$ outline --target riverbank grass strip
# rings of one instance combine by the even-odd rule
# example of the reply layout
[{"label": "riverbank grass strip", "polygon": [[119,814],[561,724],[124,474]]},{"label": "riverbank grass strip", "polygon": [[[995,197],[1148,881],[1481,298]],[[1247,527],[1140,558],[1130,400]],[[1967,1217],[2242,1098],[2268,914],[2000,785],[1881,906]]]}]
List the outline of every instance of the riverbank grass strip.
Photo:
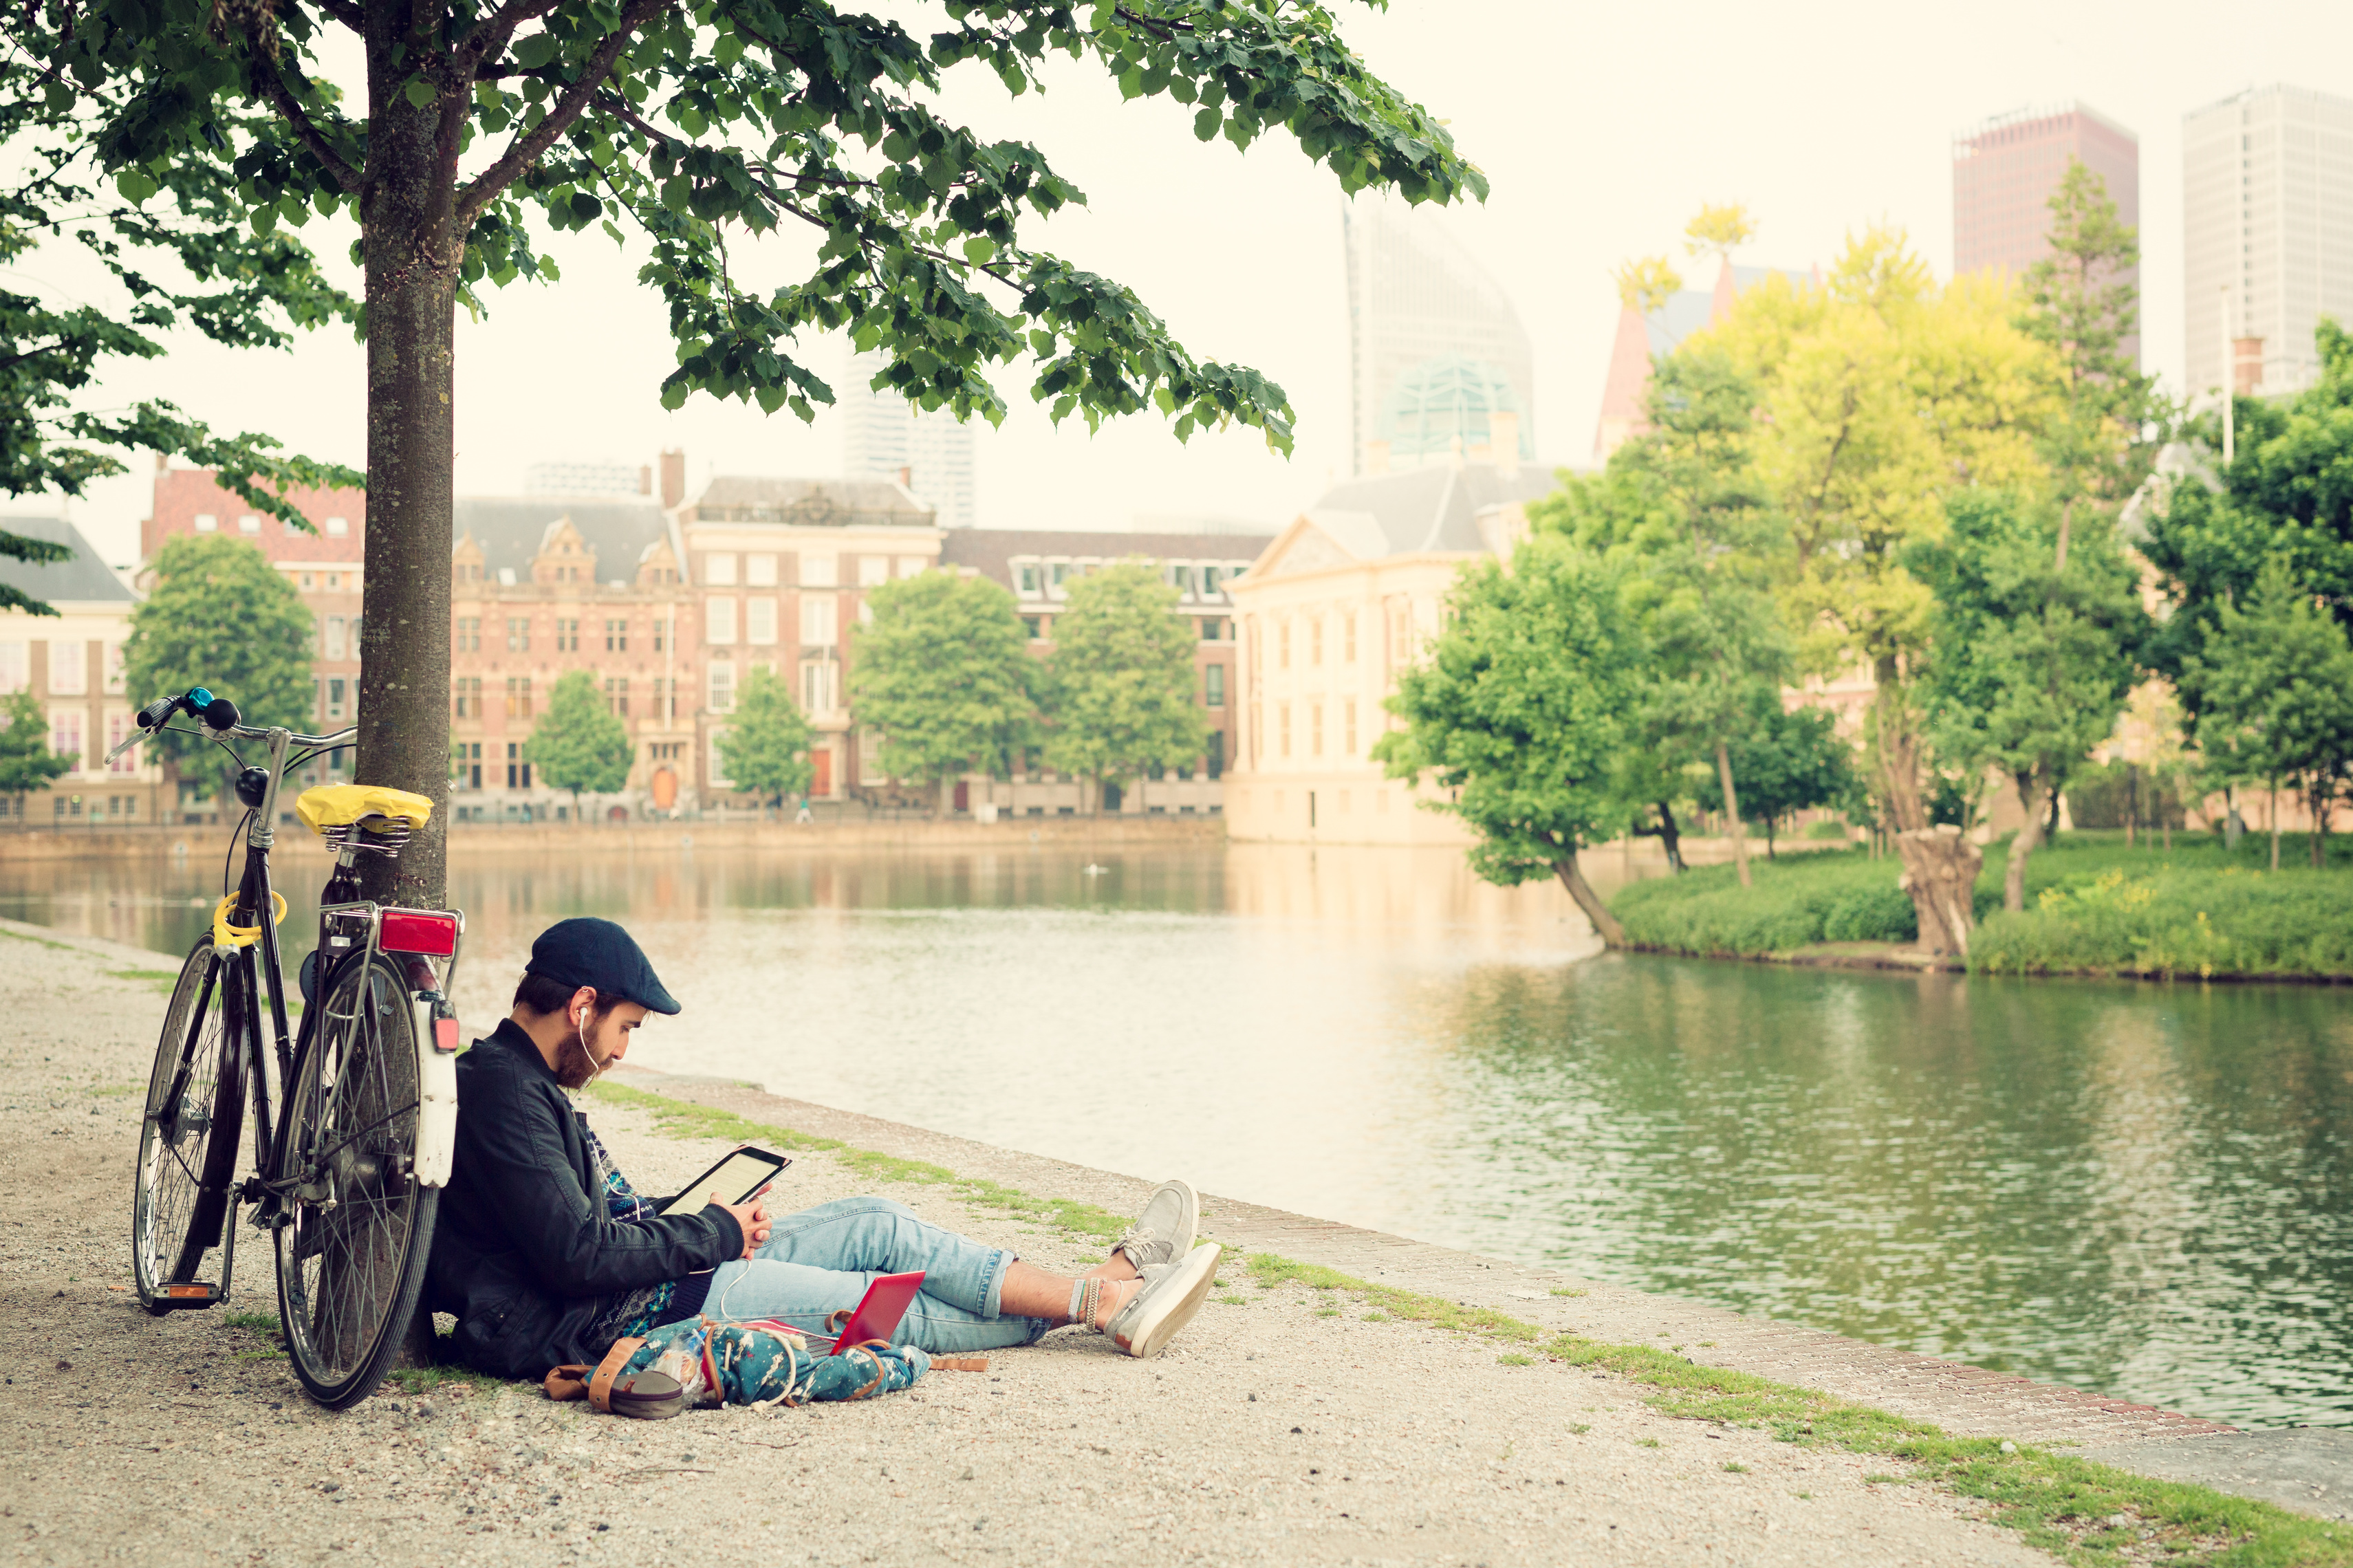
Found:
[{"label": "riverbank grass strip", "polygon": [[2019,1530],[2031,1543],[2077,1563],[2158,1562],[2235,1568],[2353,1563],[2353,1530],[2197,1485],[2161,1481],[2007,1439],[1956,1437],[1927,1423],[1734,1370],[1702,1365],[1651,1346],[1614,1344],[1547,1330],[1499,1311],[1365,1280],[1325,1268],[1261,1253],[1247,1264],[1255,1283],[1347,1293],[1384,1316],[1521,1346],[1565,1363],[1614,1372],[1645,1387],[1645,1401],[1668,1416],[1767,1429],[1780,1441],[1883,1456],[1913,1466],[1912,1477],[1992,1504],[1996,1521]]},{"label": "riverbank grass strip", "polygon": [[[1243,1264],[1252,1283],[1270,1289],[1287,1285],[1351,1296],[1366,1308],[1365,1321],[1403,1321],[1484,1339],[1511,1353],[1612,1372],[1643,1386],[1645,1401],[1668,1416],[1769,1429],[1780,1441],[1885,1456],[1911,1466],[1910,1477],[1990,1504],[1994,1521],[2017,1530],[2032,1544],[2077,1563],[2162,1563],[2189,1568],[2353,1568],[2353,1530],[2192,1484],[2161,1481],[2006,1439],[1955,1437],[1928,1423],[1733,1370],[1699,1365],[1671,1351],[1556,1333],[1500,1310],[1365,1280],[1325,1267],[1258,1252]],[[865,1150],[655,1092],[600,1082],[587,1091],[602,1100],[648,1112],[664,1136],[755,1142],[778,1149],[824,1152],[872,1180],[941,1186],[963,1201],[1086,1237],[1116,1237],[1125,1221],[1098,1205],[1038,1196],[935,1165]]]}]

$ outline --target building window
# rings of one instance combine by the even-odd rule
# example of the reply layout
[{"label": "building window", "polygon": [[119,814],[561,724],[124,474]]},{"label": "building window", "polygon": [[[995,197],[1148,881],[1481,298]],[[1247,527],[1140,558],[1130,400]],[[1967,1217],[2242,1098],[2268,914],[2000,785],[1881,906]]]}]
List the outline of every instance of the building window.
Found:
[{"label": "building window", "polygon": [[737,602],[733,596],[714,596],[706,602],[706,640],[714,645],[733,645],[736,640],[736,620]]},{"label": "building window", "polygon": [[812,716],[831,715],[836,710],[836,682],[839,667],[830,661],[810,661],[802,665],[802,696],[804,711]]},{"label": "building window", "polygon": [[555,621],[555,647],[557,652],[575,652],[580,649],[579,620],[560,618]]},{"label": "building window", "polygon": [[510,617],[506,623],[506,647],[509,652],[523,652],[530,650],[530,620],[526,617]]},{"label": "building window", "polygon": [[832,588],[838,585],[838,557],[833,554],[807,553],[799,558],[798,584],[805,587]]},{"label": "building window", "polygon": [[[132,716],[128,711],[115,711],[109,714],[107,742],[110,752],[133,732]],[[116,757],[108,766],[111,773],[119,774],[134,773],[139,765],[139,754],[134,749]]]},{"label": "building window", "polygon": [[752,596],[744,601],[745,641],[751,645],[772,646],[776,642],[776,620],[777,600],[771,596]]},{"label": "building window", "polygon": [[1229,640],[1232,634],[1232,626],[1229,619],[1222,617],[1205,617],[1200,622],[1200,637],[1203,641],[1219,642]]},{"label": "building window", "polygon": [[1250,754],[1253,763],[1262,760],[1264,739],[1261,704],[1253,702],[1250,713]]},{"label": "building window", "polygon": [[670,646],[670,621],[667,618],[657,618],[652,621],[652,651],[665,651]]},{"label": "building window", "polygon": [[333,720],[344,718],[348,681],[343,678],[330,678],[326,679],[327,700],[327,719]]},{"label": "building window", "polygon": [[1291,623],[1286,619],[1278,624],[1278,669],[1289,669],[1291,662]]},{"label": "building window", "polygon": [[736,584],[737,558],[733,552],[721,553],[707,553],[704,559],[704,583],[715,586],[731,586]]},{"label": "building window", "polygon": [[1344,735],[1345,753],[1352,758],[1357,754],[1357,703],[1353,697],[1345,701],[1344,711]]},{"label": "building window", "polygon": [[799,640],[803,646],[830,646],[839,639],[838,595],[804,594],[799,600],[800,630]]},{"label": "building window", "polygon": [[87,691],[87,659],[86,644],[80,640],[50,639],[47,646],[48,657],[47,690],[54,695],[84,695]]},{"label": "building window", "polygon": [[1344,639],[1343,662],[1353,664],[1356,658],[1356,616],[1354,611],[1349,611],[1343,616]]},{"label": "building window", "polygon": [[340,515],[325,518],[323,526],[325,534],[331,537],[343,537],[348,535],[349,528],[348,519]]},{"label": "building window", "polygon": [[456,788],[477,790],[482,788],[482,742],[458,742],[453,748],[452,783]]},{"label": "building window", "polygon": [[453,717],[461,720],[483,718],[480,678],[460,678],[453,681]]},{"label": "building window", "polygon": [[245,514],[238,517],[238,527],[240,533],[250,536],[258,535],[260,531],[260,521],[258,515]]},{"label": "building window", "polygon": [[217,531],[217,517],[213,514],[197,514],[194,519],[195,531],[199,533],[210,533]]},{"label": "building window", "polygon": [[889,581],[890,561],[888,557],[874,555],[858,557],[857,573],[858,586],[871,587],[880,585]]},{"label": "building window", "polygon": [[744,582],[746,585],[759,587],[775,587],[778,583],[777,568],[778,557],[773,553],[753,553],[745,555],[745,568]]},{"label": "building window", "polygon": [[626,718],[629,712],[629,683],[628,678],[607,678],[605,687],[608,708],[615,715]]},{"label": "building window", "polygon": [[1035,564],[1023,564],[1017,568],[1018,593],[1025,596],[1034,596],[1041,591],[1040,569]]},{"label": "building window", "polygon": [[1287,760],[1291,754],[1291,706],[1287,703],[1278,705],[1279,727],[1279,755]]},{"label": "building window", "polygon": [[1324,751],[1324,705],[1320,701],[1310,705],[1310,755],[1321,758]]},{"label": "building window", "polygon": [[628,620],[607,618],[605,623],[605,649],[608,652],[626,652],[628,647]]},{"label": "building window", "polygon": [[1178,564],[1170,567],[1170,582],[1182,597],[1191,597],[1194,593],[1195,572],[1191,565]]},{"label": "building window", "polygon": [[1045,637],[1044,623],[1043,617],[1035,616],[1026,616],[1021,617],[1027,637],[1031,640],[1043,640]]},{"label": "building window", "polygon": [[708,669],[708,707],[712,712],[721,713],[733,711],[734,681],[732,665],[724,662],[713,662]]},{"label": "building window", "polygon": [[707,778],[709,784],[715,789],[727,789],[732,787],[732,782],[727,775],[721,743],[722,737],[729,731],[716,729],[711,733]]},{"label": "building window", "polygon": [[1212,729],[1208,734],[1206,756],[1208,776],[1212,782],[1221,778],[1225,763],[1225,731]]},{"label": "building window", "polygon": [[1209,565],[1201,568],[1201,581],[1200,593],[1203,597],[1214,597],[1220,593],[1220,576],[1225,574],[1220,567]]},{"label": "building window", "polygon": [[0,640],[0,692],[12,693],[26,689],[28,684],[27,644],[22,640]]},{"label": "building window", "polygon": [[506,787],[511,790],[529,790],[532,786],[532,763],[522,759],[520,743],[509,742],[505,745],[506,763]]},{"label": "building window", "polygon": [[457,621],[457,629],[453,648],[459,652],[479,652],[480,647],[480,621],[479,617],[459,617]]},{"label": "building window", "polygon": [[930,563],[926,556],[895,556],[897,574],[902,579],[910,578],[922,574]]},{"label": "building window", "polygon": [[1309,662],[1311,666],[1321,666],[1324,661],[1324,624],[1323,618],[1319,616],[1309,618]]},{"label": "building window", "polygon": [[1225,706],[1226,689],[1225,666],[1221,664],[1211,664],[1205,669],[1205,706],[1210,709],[1221,709]]},{"label": "building window", "polygon": [[505,682],[505,716],[510,719],[528,719],[532,717],[532,682],[530,677],[508,677]]}]

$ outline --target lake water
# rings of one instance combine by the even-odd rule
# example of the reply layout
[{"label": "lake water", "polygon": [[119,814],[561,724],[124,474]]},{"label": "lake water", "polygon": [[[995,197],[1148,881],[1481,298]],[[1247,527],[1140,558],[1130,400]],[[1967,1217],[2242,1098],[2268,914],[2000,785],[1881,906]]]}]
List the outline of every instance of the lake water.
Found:
[{"label": "lake water", "polygon": [[[498,1016],[533,935],[554,918],[590,911],[628,921],[687,1011],[644,1029],[631,1060],[660,1069],[728,1074],[798,1096],[1145,1176],[1184,1173],[1206,1189],[2251,1425],[2353,1425],[2353,996],[2329,989],[1962,980],[1602,954],[1558,888],[1486,889],[1448,851],[1229,848],[1172,852],[1051,852],[757,855],[670,849],[555,864],[462,846],[452,891],[471,922],[459,998],[469,1024]],[[144,864],[0,867],[0,912],[174,952],[202,928],[220,878],[216,842],[208,854]],[[289,889],[299,931],[315,887]],[[313,885],[324,862],[313,853],[294,863]]]}]

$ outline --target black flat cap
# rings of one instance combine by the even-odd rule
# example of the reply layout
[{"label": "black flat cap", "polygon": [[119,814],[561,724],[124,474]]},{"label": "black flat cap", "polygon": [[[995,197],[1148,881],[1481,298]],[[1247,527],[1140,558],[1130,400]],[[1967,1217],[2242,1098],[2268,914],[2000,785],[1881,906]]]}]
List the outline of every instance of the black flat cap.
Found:
[{"label": "black flat cap", "polygon": [[659,1015],[677,1016],[681,1007],[660,983],[641,948],[619,924],[596,917],[575,917],[558,922],[543,931],[534,942],[525,973],[575,987],[593,987],[603,1002],[631,1000]]}]

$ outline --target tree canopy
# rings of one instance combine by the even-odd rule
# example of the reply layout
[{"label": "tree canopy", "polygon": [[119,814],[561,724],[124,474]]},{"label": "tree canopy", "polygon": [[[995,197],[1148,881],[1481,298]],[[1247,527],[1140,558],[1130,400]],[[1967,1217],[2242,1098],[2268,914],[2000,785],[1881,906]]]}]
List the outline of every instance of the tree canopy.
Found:
[{"label": "tree canopy", "polygon": [[580,798],[583,794],[611,794],[624,788],[636,750],[623,721],[612,712],[593,673],[575,668],[559,677],[522,749],[522,758],[532,763],[543,784],[572,793],[574,820],[580,820]]},{"label": "tree canopy", "polygon": [[888,775],[934,784],[941,816],[947,810],[945,781],[967,772],[1004,773],[1035,731],[1037,663],[1028,653],[1028,634],[1008,590],[988,579],[933,570],[877,586],[865,598],[873,618],[853,628],[848,686],[860,722],[881,732],[881,763]]},{"label": "tree canopy", "polygon": [[[167,538],[153,564],[156,582],[146,599],[133,608],[124,651],[127,695],[139,705],[201,685],[235,700],[247,723],[309,731],[317,720],[317,693],[311,672],[314,619],[292,584],[254,546],[223,534]],[[180,760],[183,773],[227,779],[236,769],[227,753],[206,739],[174,731],[143,742]]]},{"label": "tree canopy", "polygon": [[1509,564],[1491,560],[1465,567],[1448,600],[1450,619],[1423,662],[1403,670],[1388,706],[1404,723],[1382,736],[1372,750],[1389,777],[1433,784],[1448,795],[1421,805],[1460,816],[1478,837],[1470,863],[1484,879],[1507,887],[1548,875],[1558,878],[1606,941],[1616,945],[1623,931],[1577,868],[1577,851],[1620,831],[1621,802],[1614,786],[1641,648],[1622,606],[1620,574],[1597,555],[1556,535],[1538,535],[1519,545]]},{"label": "tree canopy", "polygon": [[754,668],[738,689],[727,728],[717,734],[715,742],[725,775],[733,787],[773,802],[807,790],[814,777],[814,766],[807,755],[813,731],[793,699],[787,681],[767,668]]},{"label": "tree canopy", "polygon": [[79,759],[55,754],[48,746],[47,720],[42,706],[29,690],[20,690],[0,699],[0,793],[18,795],[47,787],[56,778],[79,766]]},{"label": "tree canopy", "polygon": [[1203,755],[1208,731],[1206,715],[1195,700],[1197,639],[1190,618],[1177,614],[1180,595],[1148,564],[1124,562],[1070,581],[1066,604],[1054,617],[1046,760],[1053,769],[1114,784],[1134,779],[1154,768],[1188,765]]},{"label": "tree canopy", "polygon": [[[1771,854],[1779,820],[1796,812],[1824,807],[1847,808],[1856,803],[1859,784],[1850,743],[1837,734],[1834,714],[1815,707],[1783,708],[1778,691],[1757,690],[1754,697],[1758,710],[1728,748],[1729,773],[1738,780],[1737,795],[1740,810],[1764,828]],[[1691,790],[1698,805],[1709,811],[1725,810],[1725,798],[1714,768],[1692,769]]]}]

